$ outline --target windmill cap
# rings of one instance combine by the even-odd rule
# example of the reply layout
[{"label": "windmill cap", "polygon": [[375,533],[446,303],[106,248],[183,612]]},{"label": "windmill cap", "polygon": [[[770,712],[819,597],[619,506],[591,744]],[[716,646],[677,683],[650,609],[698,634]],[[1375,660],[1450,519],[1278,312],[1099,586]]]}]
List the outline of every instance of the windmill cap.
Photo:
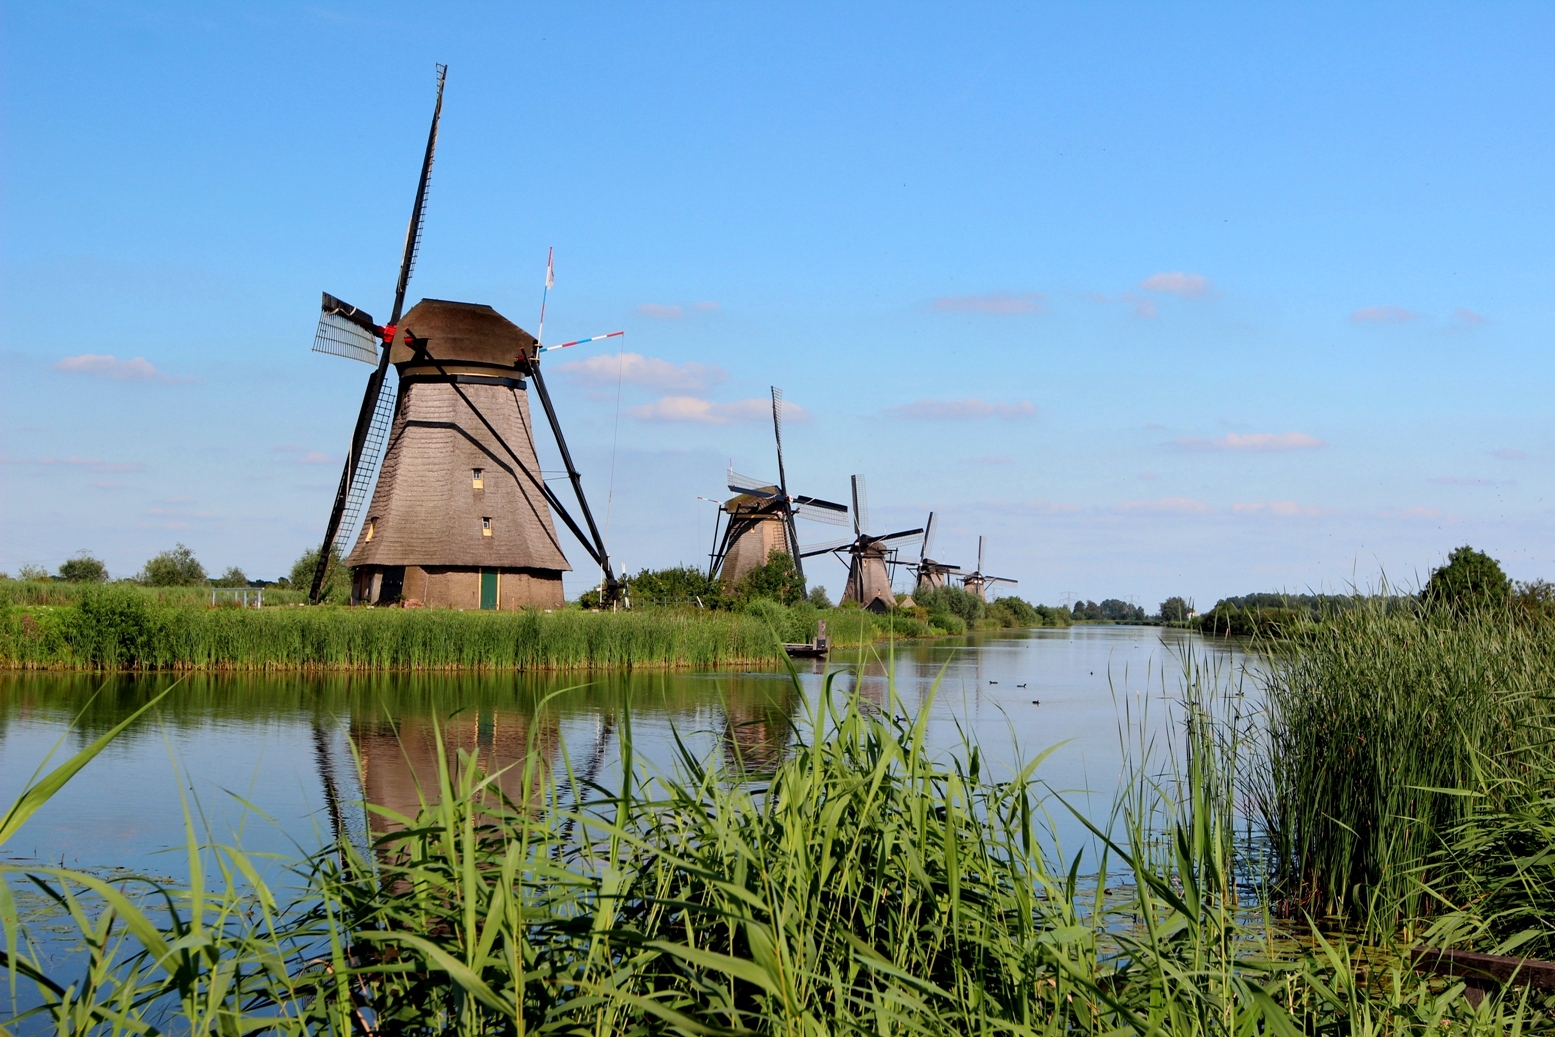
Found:
[{"label": "windmill cap", "polygon": [[410,334],[423,343],[430,357],[439,361],[463,362],[512,368],[536,355],[537,339],[487,305],[424,298],[401,317],[392,343],[390,359],[403,370],[405,365],[414,365],[417,358],[409,343]]}]

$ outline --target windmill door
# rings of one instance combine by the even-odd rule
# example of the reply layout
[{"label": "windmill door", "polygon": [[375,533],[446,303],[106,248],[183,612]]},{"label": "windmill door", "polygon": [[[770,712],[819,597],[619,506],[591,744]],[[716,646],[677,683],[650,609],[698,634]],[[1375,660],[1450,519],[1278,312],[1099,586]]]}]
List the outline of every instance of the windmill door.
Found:
[{"label": "windmill door", "polygon": [[498,574],[496,570],[484,569],[481,574],[480,608],[485,610],[498,608]]}]

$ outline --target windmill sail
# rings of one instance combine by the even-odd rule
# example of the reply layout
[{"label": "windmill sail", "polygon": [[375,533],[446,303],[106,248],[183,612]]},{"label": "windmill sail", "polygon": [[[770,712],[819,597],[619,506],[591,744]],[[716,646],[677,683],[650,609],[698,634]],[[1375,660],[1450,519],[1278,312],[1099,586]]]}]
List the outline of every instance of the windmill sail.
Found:
[{"label": "windmill sail", "polygon": [[386,387],[379,395],[364,447],[363,457],[359,458],[336,539],[348,544],[353,537],[362,506],[369,497],[383,454],[383,447],[394,418],[396,395],[394,388]]},{"label": "windmill sail", "polygon": [[[308,600],[318,602],[336,538],[357,476],[357,471],[378,406],[389,362],[390,350],[386,342],[380,356],[375,349],[376,367],[368,382],[353,433],[352,440],[320,550]],[[429,179],[435,153],[447,68],[439,63],[437,67],[437,90],[434,110],[396,287],[393,309],[385,332],[391,336],[402,315],[405,293],[419,246]]]},{"label": "windmill sail", "polygon": [[371,316],[327,293],[323,293],[320,319],[313,347],[314,352],[344,357],[377,366],[378,358],[378,341],[382,330],[373,323]]}]

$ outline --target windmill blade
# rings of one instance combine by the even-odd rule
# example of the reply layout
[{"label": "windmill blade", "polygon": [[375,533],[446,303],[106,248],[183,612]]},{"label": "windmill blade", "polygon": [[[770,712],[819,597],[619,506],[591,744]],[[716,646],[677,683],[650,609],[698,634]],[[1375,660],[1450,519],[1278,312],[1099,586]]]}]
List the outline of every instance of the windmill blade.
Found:
[{"label": "windmill blade", "polygon": [[915,529],[901,531],[876,538],[871,538],[872,542],[883,544],[918,536],[924,533],[924,529],[920,527]]},{"label": "windmill blade", "polygon": [[727,484],[729,489],[737,493],[744,493],[754,496],[772,498],[779,496],[781,492],[779,487],[767,481],[756,479],[742,475],[730,469],[727,474]]},{"label": "windmill blade", "polygon": [[801,557],[809,557],[834,552],[850,546],[856,542],[852,537],[823,544],[807,546],[801,549]]},{"label": "windmill blade", "polygon": [[924,537],[921,545],[920,558],[920,565],[928,560],[932,553],[932,544],[935,528],[935,513],[931,511],[926,522]]},{"label": "windmill blade", "polygon": [[867,511],[867,501],[864,476],[860,474],[855,474],[851,478],[854,529],[856,534],[863,535],[869,526]]},{"label": "windmill blade", "polygon": [[803,495],[799,495],[792,498],[796,504],[810,506],[839,513],[845,516],[849,510],[846,505]]},{"label": "windmill blade", "polygon": [[[309,602],[318,604],[334,544],[378,405],[391,351],[385,347],[378,356],[375,369],[368,381],[315,569],[309,593]],[[438,63],[436,101],[409,225],[397,283],[392,314],[383,332],[385,340],[392,339],[394,327],[402,316],[404,299],[418,247],[424,216],[427,190],[436,147],[447,67]]]},{"label": "windmill blade", "polygon": [[779,472],[779,486],[786,496],[786,479],[782,449],[781,432],[781,417],[783,394],[779,387],[770,386],[774,431]]},{"label": "windmill blade", "polygon": [[320,318],[313,347],[314,352],[344,357],[374,365],[378,363],[378,341],[383,331],[373,321],[370,315],[327,293],[323,293]]},{"label": "windmill blade", "polygon": [[834,507],[824,508],[812,503],[806,503],[801,499],[795,504],[794,512],[797,517],[817,522],[839,526],[847,526],[847,509]]},{"label": "windmill blade", "polygon": [[983,568],[984,560],[984,554],[985,538],[979,535],[976,573],[981,573]]},{"label": "windmill blade", "polygon": [[983,579],[985,583],[1006,583],[1014,585],[1019,583],[1018,579],[989,576],[985,576]]}]

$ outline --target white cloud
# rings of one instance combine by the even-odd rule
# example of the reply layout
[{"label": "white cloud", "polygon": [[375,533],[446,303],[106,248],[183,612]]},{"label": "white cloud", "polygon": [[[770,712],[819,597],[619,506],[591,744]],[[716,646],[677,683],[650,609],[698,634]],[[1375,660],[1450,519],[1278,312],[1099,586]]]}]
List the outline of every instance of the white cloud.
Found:
[{"label": "white cloud", "polygon": [[702,390],[727,380],[727,374],[721,367],[690,362],[679,364],[634,353],[623,353],[615,356],[601,354],[557,365],[557,369],[586,384],[612,386],[616,384],[618,376],[621,381],[665,391],[674,390]]},{"label": "white cloud", "polygon": [[1297,432],[1277,433],[1252,433],[1246,434],[1230,433],[1220,439],[1206,439],[1199,437],[1182,437],[1173,441],[1173,445],[1181,449],[1192,450],[1221,450],[1271,452],[1321,448],[1328,445],[1325,441],[1304,433]]},{"label": "white cloud", "polygon": [[913,420],[969,420],[993,417],[1006,418],[1021,418],[1035,416],[1036,407],[1028,401],[1009,403],[987,401],[975,398],[966,398],[951,400],[938,400],[925,398],[910,403],[884,408],[883,413],[895,417]]},{"label": "white cloud", "polygon": [[1148,291],[1168,293],[1191,297],[1201,296],[1211,288],[1211,282],[1201,274],[1180,271],[1155,273],[1141,282],[1140,287]]},{"label": "white cloud", "polygon": [[52,366],[55,370],[121,381],[157,381],[165,383],[174,383],[192,380],[185,378],[175,378],[159,371],[143,357],[122,360],[111,354],[83,354],[62,359]]},{"label": "white cloud", "polygon": [[692,308],[705,312],[716,312],[721,308],[719,303],[711,300],[694,303]]},{"label": "white cloud", "polygon": [[333,459],[326,453],[294,444],[286,444],[272,447],[275,452],[291,455],[290,459],[295,463],[314,465],[325,465],[333,463]]},{"label": "white cloud", "polygon": [[1132,501],[1120,503],[1116,509],[1126,512],[1140,512],[1202,514],[1214,510],[1208,505],[1193,499],[1178,497],[1170,497],[1144,501]]},{"label": "white cloud", "polygon": [[1238,514],[1264,514],[1282,517],[1317,516],[1329,514],[1331,510],[1319,507],[1303,505],[1287,500],[1278,501],[1242,502],[1233,504],[1232,511]]},{"label": "white cloud", "polygon": [[684,310],[678,305],[666,305],[650,303],[645,303],[637,307],[638,314],[659,319],[671,320],[678,319],[684,316]]},{"label": "white cloud", "polygon": [[1453,312],[1452,319],[1453,323],[1460,328],[1482,326],[1490,322],[1488,317],[1468,309],[1460,307]]},{"label": "white cloud", "polygon": [[1408,507],[1406,508],[1384,508],[1376,512],[1377,517],[1388,519],[1400,518],[1413,519],[1435,519],[1442,516],[1442,509],[1425,507]]},{"label": "white cloud", "polygon": [[973,505],[973,509],[980,512],[989,512],[1013,515],[1051,515],[1075,513],[1081,510],[1078,506],[1068,503],[1048,501],[1042,498],[1026,501],[1004,501],[998,500],[982,502]]},{"label": "white cloud", "polygon": [[1491,456],[1505,460],[1520,460],[1526,458],[1526,452],[1522,450],[1513,448],[1500,448],[1489,452]]},{"label": "white cloud", "polygon": [[40,458],[20,458],[0,457],[0,463],[44,465],[50,466],[61,465],[85,468],[90,471],[106,473],[115,473],[136,472],[142,470],[142,465],[136,463],[110,462],[100,459],[73,455],[64,457],[49,456]]},{"label": "white cloud", "polygon": [[940,297],[934,300],[933,306],[937,310],[953,312],[970,312],[994,315],[1018,315],[1045,312],[1043,294],[1032,292],[973,294]]},{"label": "white cloud", "polygon": [[1350,314],[1348,319],[1353,324],[1397,324],[1409,322],[1418,318],[1419,314],[1397,306],[1374,306],[1360,308]]},{"label": "white cloud", "polygon": [[[630,408],[626,413],[640,420],[651,421],[684,422],[714,425],[724,425],[737,422],[771,419],[771,400],[759,398],[720,403],[693,396],[666,396],[651,404]],[[811,414],[803,408],[785,400],[783,404],[783,419],[790,421],[808,420]]]}]

